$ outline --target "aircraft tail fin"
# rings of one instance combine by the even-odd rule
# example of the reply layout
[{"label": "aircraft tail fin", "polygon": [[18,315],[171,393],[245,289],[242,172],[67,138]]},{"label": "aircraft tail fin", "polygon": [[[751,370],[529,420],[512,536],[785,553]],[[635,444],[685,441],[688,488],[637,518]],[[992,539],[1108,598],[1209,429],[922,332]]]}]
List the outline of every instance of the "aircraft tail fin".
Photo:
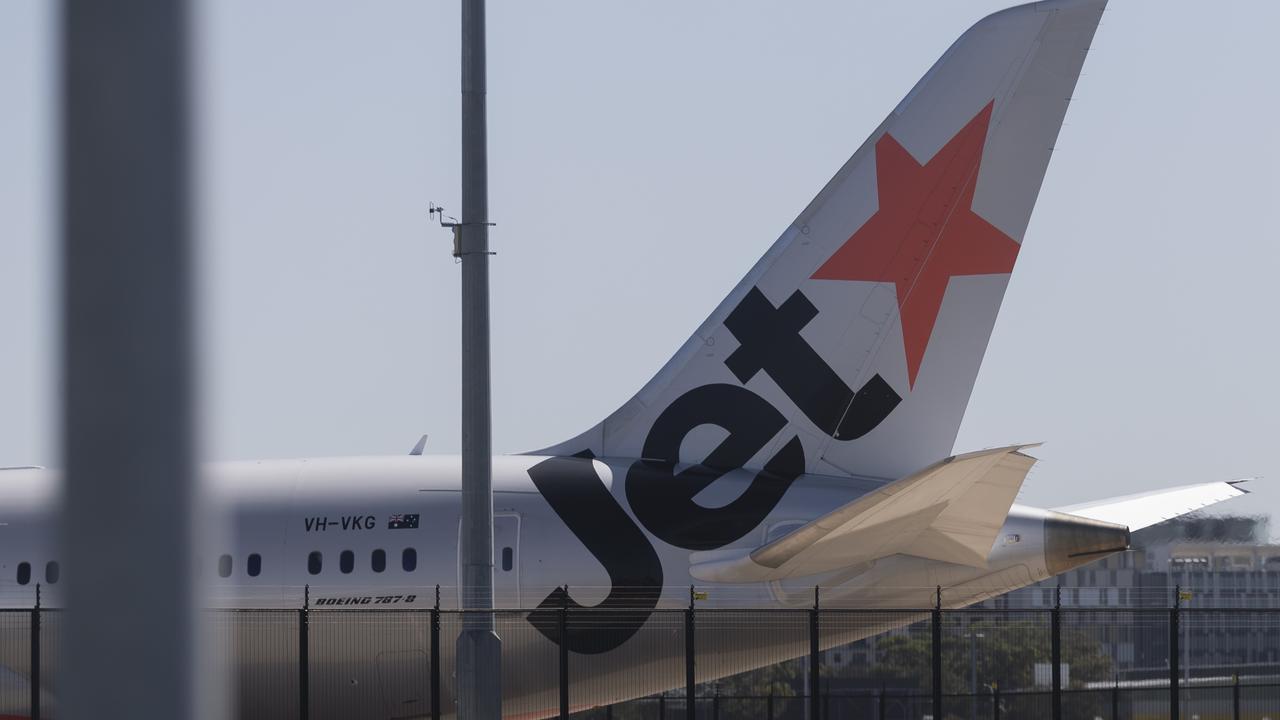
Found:
[{"label": "aircraft tail fin", "polygon": [[898,478],[950,453],[1063,119],[1106,0],[1053,0],[1012,8],[983,19],[962,35],[861,146],[662,370],[620,409],[583,434],[538,453],[648,459],[761,469],[786,451],[790,466],[802,452],[803,472]]}]

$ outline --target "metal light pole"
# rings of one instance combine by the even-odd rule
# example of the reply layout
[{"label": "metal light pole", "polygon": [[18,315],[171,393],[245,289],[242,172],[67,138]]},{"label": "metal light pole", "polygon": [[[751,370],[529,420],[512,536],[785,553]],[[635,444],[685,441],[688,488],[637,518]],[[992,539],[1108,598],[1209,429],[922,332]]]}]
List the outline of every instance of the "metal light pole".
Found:
[{"label": "metal light pole", "polygon": [[181,0],[66,0],[61,7],[62,273],[62,431],[66,489],[61,523],[62,559],[67,567],[66,674],[58,716],[85,718],[207,718],[212,710],[200,699],[192,576],[194,504],[192,379],[190,341],[192,335],[187,77],[187,3]]},{"label": "metal light pole", "polygon": [[462,602],[465,613],[463,630],[456,643],[459,720],[498,720],[501,716],[501,643],[494,631],[493,613],[479,611],[493,609],[493,517],[491,475],[491,454],[487,172],[485,0],[462,0],[461,12],[462,172],[462,217],[457,229],[462,281],[462,524],[460,556],[462,565]]}]

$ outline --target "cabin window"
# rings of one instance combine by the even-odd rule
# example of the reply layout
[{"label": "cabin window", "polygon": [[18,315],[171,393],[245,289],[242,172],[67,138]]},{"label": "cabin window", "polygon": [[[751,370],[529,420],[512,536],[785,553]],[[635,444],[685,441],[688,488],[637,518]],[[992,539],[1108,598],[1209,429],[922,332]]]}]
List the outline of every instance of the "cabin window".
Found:
[{"label": "cabin window", "polygon": [[405,548],[402,553],[402,567],[405,572],[412,572],[416,569],[417,563],[417,557],[416,550],[412,548]]},{"label": "cabin window", "polygon": [[371,560],[371,565],[373,572],[380,573],[384,571],[386,566],[386,552],[382,549],[376,549],[372,551]]},{"label": "cabin window", "polygon": [[223,578],[227,578],[231,575],[233,566],[232,557],[228,554],[224,554],[219,557],[218,564],[218,575]]},{"label": "cabin window", "polygon": [[502,551],[502,567],[503,571],[508,572],[512,570],[513,566],[513,547],[504,547]]},{"label": "cabin window", "polygon": [[307,565],[309,574],[314,575],[318,575],[322,569],[322,554],[318,551],[313,551],[308,555]]},{"label": "cabin window", "polygon": [[347,574],[351,573],[354,567],[354,555],[352,551],[348,550],[345,550],[340,553],[339,569],[343,574]]},{"label": "cabin window", "polygon": [[261,571],[261,556],[256,553],[248,555],[247,564],[247,574],[251,577],[257,577]]},{"label": "cabin window", "polygon": [[46,582],[50,584],[54,584],[58,582],[60,575],[60,567],[58,561],[50,561],[46,564],[45,573]]},{"label": "cabin window", "polygon": [[29,584],[31,577],[31,566],[29,562],[21,562],[17,567],[17,580],[18,584],[23,585]]}]

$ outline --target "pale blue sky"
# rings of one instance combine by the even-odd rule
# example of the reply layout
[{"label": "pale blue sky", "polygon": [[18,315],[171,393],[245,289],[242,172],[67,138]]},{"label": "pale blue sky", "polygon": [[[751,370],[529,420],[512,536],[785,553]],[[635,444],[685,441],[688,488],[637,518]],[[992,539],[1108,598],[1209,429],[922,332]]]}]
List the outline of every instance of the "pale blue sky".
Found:
[{"label": "pale blue sky", "polygon": [[[583,430],[622,402],[658,368],[958,34],[1004,2],[494,2],[490,3],[490,114],[493,238],[494,443],[498,452],[537,448]],[[1280,513],[1280,463],[1275,455],[1280,354],[1274,299],[1280,244],[1273,213],[1280,203],[1278,4],[1113,0],[1085,66],[958,441],[957,450],[1045,440],[1022,500],[1048,506],[1164,486],[1261,474],[1255,494],[1224,509]],[[200,86],[204,423],[205,454],[216,459],[407,452],[420,433],[430,433],[429,452],[458,450],[458,277],[446,233],[427,222],[428,201],[458,209],[458,15],[455,1],[221,0],[200,5]],[[55,462],[51,1],[5,0],[0,10],[0,465]]]}]

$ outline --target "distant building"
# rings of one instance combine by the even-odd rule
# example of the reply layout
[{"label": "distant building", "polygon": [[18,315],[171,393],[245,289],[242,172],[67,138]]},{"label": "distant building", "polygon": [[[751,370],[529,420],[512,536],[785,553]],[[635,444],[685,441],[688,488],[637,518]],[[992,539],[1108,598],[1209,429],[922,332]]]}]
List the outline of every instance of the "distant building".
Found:
[{"label": "distant building", "polygon": [[[1280,544],[1271,544],[1268,517],[1182,517],[1133,533],[1132,548],[1043,582],[999,596],[979,606],[1002,610],[1052,609],[1060,586],[1064,632],[1085,633],[1101,642],[1100,652],[1110,657],[1119,679],[1166,678],[1169,646],[1169,610],[1178,591],[1182,592],[1181,637],[1182,664],[1189,676],[1258,675],[1280,673],[1280,613],[1244,613],[1244,609],[1280,608]],[[847,688],[860,686],[856,670],[875,663],[882,638],[912,633],[927,633],[927,622],[824,652],[823,665],[838,676],[855,675],[842,681]],[[980,640],[973,651],[981,653]],[[1211,613],[1210,608],[1230,610]]]},{"label": "distant building", "polygon": [[[1240,612],[1248,608],[1280,608],[1280,545],[1270,543],[1269,519],[1265,517],[1182,517],[1134,533],[1131,549],[1032,586],[1008,593],[983,604],[993,608],[1052,608],[1059,586],[1063,608],[1133,610],[1116,614],[1070,613],[1064,619],[1064,626],[1099,636],[1120,673],[1136,676],[1168,668],[1168,610],[1180,590],[1180,604],[1189,610],[1182,614],[1182,663],[1198,675],[1216,670],[1274,672],[1280,664],[1280,615]],[[1233,609],[1222,612],[1202,611],[1208,609]]]}]

